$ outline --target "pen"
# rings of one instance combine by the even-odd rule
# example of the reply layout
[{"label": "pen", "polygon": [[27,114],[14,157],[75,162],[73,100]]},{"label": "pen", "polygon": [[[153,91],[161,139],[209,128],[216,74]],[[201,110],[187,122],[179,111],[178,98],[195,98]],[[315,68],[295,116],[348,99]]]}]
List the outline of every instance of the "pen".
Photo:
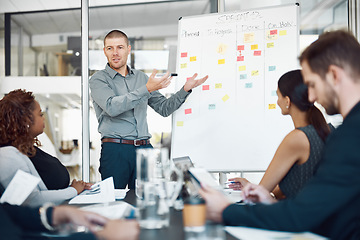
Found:
[{"label": "pen", "polygon": [[225,184],[231,184],[236,183],[238,182],[232,181],[227,181],[229,182],[225,182]]}]

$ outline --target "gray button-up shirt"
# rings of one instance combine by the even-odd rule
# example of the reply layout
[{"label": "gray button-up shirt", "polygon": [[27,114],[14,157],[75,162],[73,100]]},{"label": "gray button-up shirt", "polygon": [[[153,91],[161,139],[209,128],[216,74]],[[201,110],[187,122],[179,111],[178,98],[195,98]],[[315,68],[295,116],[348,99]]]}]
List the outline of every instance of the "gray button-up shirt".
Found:
[{"label": "gray button-up shirt", "polygon": [[128,67],[128,75],[124,77],[113,69],[107,64],[104,70],[99,71],[94,74],[89,81],[93,103],[99,124],[98,129],[102,137],[107,137],[128,139],[132,140],[137,139],[149,139],[151,135],[148,130],[147,119],[147,104],[161,115],[165,117],[170,115],[182,105],[189,94],[182,88],[168,99],[157,91],[149,93],[146,87],[148,76],[142,72]]}]

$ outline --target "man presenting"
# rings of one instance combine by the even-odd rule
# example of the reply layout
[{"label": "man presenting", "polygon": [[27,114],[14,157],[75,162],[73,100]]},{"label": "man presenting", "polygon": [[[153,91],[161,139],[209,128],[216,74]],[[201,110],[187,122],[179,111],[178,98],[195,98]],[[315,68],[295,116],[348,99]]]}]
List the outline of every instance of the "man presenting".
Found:
[{"label": "man presenting", "polygon": [[197,73],[190,78],[180,90],[168,99],[158,92],[159,89],[165,88],[170,84],[171,78],[167,72],[162,78],[155,78],[156,70],[153,71],[149,78],[145,73],[130,68],[126,63],[131,48],[126,34],[118,30],[113,30],[104,37],[104,52],[108,62],[104,70],[96,72],[91,78],[89,82],[94,106],[97,118],[99,123],[98,130],[101,134],[102,140],[102,147],[100,161],[100,171],[102,179],[113,176],[115,188],[124,189],[128,183],[129,189],[135,189],[136,170],[136,148],[151,148],[150,139],[151,136],[148,130],[147,119],[147,104],[161,115],[165,117],[170,115],[182,105],[193,88],[200,86],[209,76],[196,80]]},{"label": "man presenting", "polygon": [[[206,186],[201,191],[201,195],[205,198],[208,212],[208,218],[229,225],[236,225],[294,232],[309,231],[334,239],[360,239],[360,111],[360,67],[359,63],[360,49],[360,44],[351,34],[343,31],[324,33],[301,54],[300,59],[304,80],[309,89],[309,100],[318,102],[325,108],[328,114],[340,113],[344,119],[343,124],[336,129],[327,139],[322,159],[316,173],[299,194],[295,198],[283,200],[269,205],[257,204],[253,206],[230,204],[226,198],[219,192]],[[254,198],[263,199],[264,195],[255,188],[247,192]]]}]

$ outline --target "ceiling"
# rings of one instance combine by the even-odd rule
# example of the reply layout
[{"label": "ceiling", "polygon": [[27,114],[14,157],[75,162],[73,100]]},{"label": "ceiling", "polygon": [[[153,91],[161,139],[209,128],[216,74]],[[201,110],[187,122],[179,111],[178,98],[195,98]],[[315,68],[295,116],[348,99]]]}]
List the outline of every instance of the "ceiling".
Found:
[{"label": "ceiling", "polygon": [[[90,9],[89,14],[89,31],[102,34],[110,29],[116,29],[143,28],[156,26],[177,25],[179,17],[189,16],[210,13],[211,6],[218,3],[214,0],[152,0],[148,1],[138,0],[89,0]],[[63,0],[59,1],[47,0],[0,0],[0,13],[14,13],[12,18],[18,25],[22,26],[25,32],[30,35],[37,35],[53,33],[80,32],[81,22],[81,11],[80,13],[81,0]],[[297,1],[291,0],[224,0],[224,11],[230,11],[262,7],[300,2],[300,7],[301,29],[307,31],[324,27],[332,21],[333,15],[333,10],[345,0],[301,0]],[[0,14],[0,26],[4,26],[4,16]],[[320,18],[326,18],[324,21]]]}]

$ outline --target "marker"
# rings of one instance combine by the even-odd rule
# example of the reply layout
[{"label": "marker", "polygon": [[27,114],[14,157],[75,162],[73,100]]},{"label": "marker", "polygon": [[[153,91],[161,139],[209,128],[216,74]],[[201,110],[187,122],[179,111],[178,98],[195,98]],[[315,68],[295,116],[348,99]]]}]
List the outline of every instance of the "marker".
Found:
[{"label": "marker", "polygon": [[[159,78],[164,76],[166,74],[159,73],[161,74],[156,74],[155,78],[156,77]],[[176,73],[170,73],[169,76],[170,77],[178,76],[178,74]]]},{"label": "marker", "polygon": [[171,77],[176,76],[178,76],[178,74],[176,73],[171,73],[170,75]]}]

